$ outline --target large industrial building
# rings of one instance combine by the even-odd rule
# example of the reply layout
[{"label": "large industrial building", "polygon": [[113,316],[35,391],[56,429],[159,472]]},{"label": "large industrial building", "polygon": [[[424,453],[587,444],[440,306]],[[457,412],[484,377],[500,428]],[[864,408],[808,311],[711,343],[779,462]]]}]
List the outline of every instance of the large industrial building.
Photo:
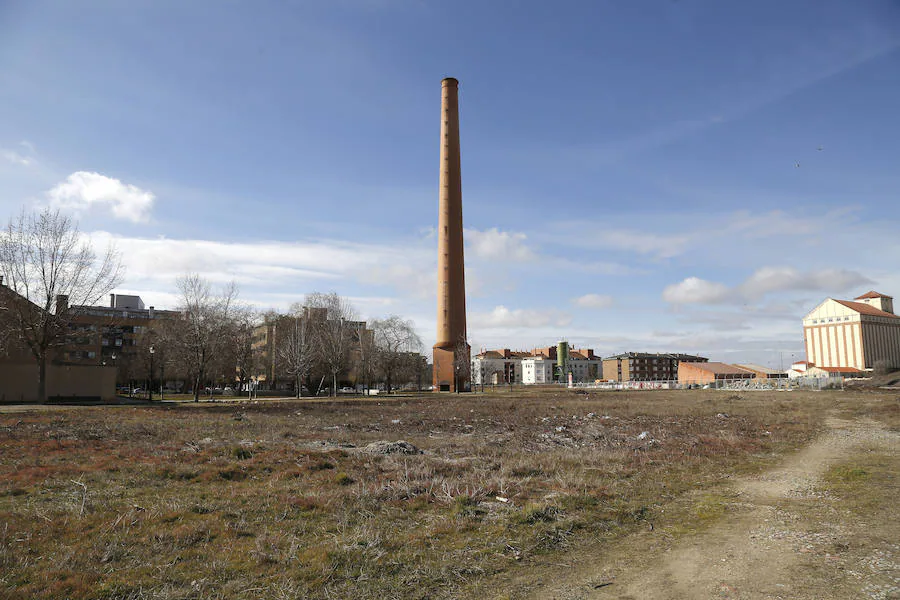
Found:
[{"label": "large industrial building", "polygon": [[850,301],[828,298],[811,311],[803,320],[804,334],[807,361],[818,367],[847,367],[868,371],[882,365],[887,368],[900,368],[900,317],[894,314],[892,297],[871,291]]}]

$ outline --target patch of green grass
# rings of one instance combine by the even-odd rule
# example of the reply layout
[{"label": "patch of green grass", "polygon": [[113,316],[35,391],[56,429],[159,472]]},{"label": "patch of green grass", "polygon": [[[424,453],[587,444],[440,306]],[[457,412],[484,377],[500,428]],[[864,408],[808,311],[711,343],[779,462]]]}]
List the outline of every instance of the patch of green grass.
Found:
[{"label": "patch of green grass", "polygon": [[348,486],[354,483],[356,481],[350,476],[344,472],[338,472],[334,478],[334,482],[341,486]]},{"label": "patch of green grass", "polygon": [[839,465],[830,469],[825,475],[825,480],[831,482],[836,482],[849,483],[863,481],[869,479],[870,473],[861,467],[845,465]]},{"label": "patch of green grass", "polygon": [[521,524],[533,524],[541,522],[548,523],[554,522],[561,516],[562,512],[558,506],[551,504],[527,504],[521,512],[516,514],[515,521]]}]

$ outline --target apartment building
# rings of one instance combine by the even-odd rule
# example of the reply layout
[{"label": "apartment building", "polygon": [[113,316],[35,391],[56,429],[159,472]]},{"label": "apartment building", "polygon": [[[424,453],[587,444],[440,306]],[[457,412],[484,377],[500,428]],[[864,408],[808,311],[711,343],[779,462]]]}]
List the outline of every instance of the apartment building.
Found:
[{"label": "apartment building", "polygon": [[621,382],[630,381],[671,381],[678,380],[678,369],[680,363],[697,363],[708,362],[708,358],[699,356],[676,353],[653,353],[627,352],[617,355],[607,357],[602,360],[602,375],[605,380]]},{"label": "apartment building", "polygon": [[[286,372],[283,358],[279,357],[279,344],[299,328],[312,335],[312,329],[328,320],[327,309],[319,307],[305,307],[301,316],[276,314],[268,316],[263,323],[255,328],[252,335],[251,348],[258,358],[257,363],[258,369],[254,378],[263,389],[293,390],[296,383],[294,378]],[[343,375],[342,380],[355,382],[360,378],[356,370],[358,365],[371,358],[363,354],[374,348],[374,330],[368,329],[366,321],[351,321],[343,320],[343,326],[347,330],[350,342],[350,368]]]},{"label": "apartment building", "polygon": [[563,369],[565,373],[559,373],[558,346],[552,346],[535,348],[530,351],[513,351],[506,348],[498,350],[486,350],[472,358],[472,380],[474,384],[523,384],[527,385],[552,383],[561,380],[565,381],[570,371],[574,382],[584,382],[593,381],[599,377],[602,370],[602,362],[592,349],[576,349],[565,344],[566,354]]}]

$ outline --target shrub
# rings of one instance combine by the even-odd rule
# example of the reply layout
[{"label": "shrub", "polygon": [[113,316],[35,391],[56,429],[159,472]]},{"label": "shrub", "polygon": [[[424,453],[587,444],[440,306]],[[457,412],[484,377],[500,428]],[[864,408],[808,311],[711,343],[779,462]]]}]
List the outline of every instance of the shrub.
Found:
[{"label": "shrub", "polygon": [[312,471],[317,471],[334,469],[335,465],[328,461],[320,461],[310,465],[308,468]]},{"label": "shrub", "polygon": [[236,460],[246,460],[252,458],[253,454],[251,450],[242,446],[238,446],[232,449],[231,454]]},{"label": "shrub", "polygon": [[346,486],[355,482],[349,475],[344,472],[340,472],[335,475],[334,481],[339,485]]},{"label": "shrub", "polygon": [[527,504],[522,512],[517,515],[517,519],[520,523],[527,524],[534,524],[540,522],[553,522],[560,516],[562,511],[556,505],[543,505]]}]

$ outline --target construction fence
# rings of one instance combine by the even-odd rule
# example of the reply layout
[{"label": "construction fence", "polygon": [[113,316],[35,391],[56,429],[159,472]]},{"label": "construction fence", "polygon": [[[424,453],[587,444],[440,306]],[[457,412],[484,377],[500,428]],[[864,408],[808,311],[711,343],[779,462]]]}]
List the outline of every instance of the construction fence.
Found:
[{"label": "construction fence", "polygon": [[571,386],[575,388],[609,390],[670,390],[693,389],[746,390],[808,390],[843,389],[844,382],[842,377],[799,377],[797,378],[778,378],[764,379],[760,378],[720,379],[711,382],[705,381],[692,382],[688,381],[641,381],[576,383]]}]

